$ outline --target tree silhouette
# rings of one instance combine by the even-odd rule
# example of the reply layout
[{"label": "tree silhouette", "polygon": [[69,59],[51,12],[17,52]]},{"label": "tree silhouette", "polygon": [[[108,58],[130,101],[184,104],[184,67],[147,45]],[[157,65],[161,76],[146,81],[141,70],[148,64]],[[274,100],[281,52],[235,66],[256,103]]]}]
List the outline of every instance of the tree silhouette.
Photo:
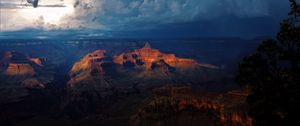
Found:
[{"label": "tree silhouette", "polygon": [[300,112],[300,36],[300,24],[299,20],[300,12],[300,7],[296,0],[289,0],[291,4],[291,9],[288,15],[287,19],[283,20],[281,24],[280,31],[278,32],[276,40],[266,40],[258,47],[255,53],[249,56],[245,57],[239,65],[239,69],[236,78],[237,83],[242,86],[246,86],[252,89],[252,94],[248,96],[247,100],[250,106],[250,115],[255,119],[254,124],[260,126],[271,125],[275,126],[280,125],[294,125],[299,122]]}]

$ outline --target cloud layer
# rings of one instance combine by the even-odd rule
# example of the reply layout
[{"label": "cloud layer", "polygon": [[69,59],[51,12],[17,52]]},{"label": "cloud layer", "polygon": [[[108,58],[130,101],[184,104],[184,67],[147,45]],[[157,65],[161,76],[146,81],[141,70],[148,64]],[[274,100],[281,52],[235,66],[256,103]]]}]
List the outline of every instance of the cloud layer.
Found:
[{"label": "cloud layer", "polygon": [[[78,0],[74,3],[76,3],[75,15],[71,15],[78,19],[83,20],[89,22],[95,22],[99,23],[108,28],[115,29],[119,29],[132,28],[137,29],[146,28],[150,28],[154,25],[163,24],[184,22],[188,22],[200,20],[206,20],[215,19],[225,15],[228,15],[240,17],[255,17],[268,16],[271,14],[268,0],[249,0],[245,1],[237,0],[208,0],[204,1],[196,0]],[[70,20],[74,20],[71,17]]]},{"label": "cloud layer", "polygon": [[[182,25],[197,22],[208,22],[218,20],[222,20],[229,17],[233,19],[247,19],[264,18],[273,19],[286,13],[286,8],[288,8],[288,1],[280,0],[62,0],[66,10],[60,11],[62,13],[68,11],[68,13],[55,17],[47,16],[51,14],[49,13],[34,14],[30,19],[26,18],[26,12],[24,15],[24,8],[12,8],[12,4],[2,4],[1,25],[2,31],[13,31],[31,28],[35,29],[52,30],[65,29],[63,30],[74,29],[95,30],[118,31],[133,31],[158,29],[162,26],[173,24],[176,25],[180,24]],[[61,0],[54,0],[52,1],[42,1],[45,6],[49,6]],[[2,3],[9,3],[9,0],[2,0]],[[14,5],[19,2],[17,0],[13,0]],[[37,10],[39,9],[25,8],[31,10]],[[54,7],[51,12],[56,11]],[[9,6],[10,7],[5,9],[5,6]],[[230,22],[226,22],[231,26]],[[279,14],[276,12],[282,12]]]}]

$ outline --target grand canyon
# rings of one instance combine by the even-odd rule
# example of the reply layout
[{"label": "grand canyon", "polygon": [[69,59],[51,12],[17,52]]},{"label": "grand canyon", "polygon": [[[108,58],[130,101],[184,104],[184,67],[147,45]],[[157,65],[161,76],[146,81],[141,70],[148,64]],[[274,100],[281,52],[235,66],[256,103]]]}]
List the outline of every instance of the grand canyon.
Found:
[{"label": "grand canyon", "polygon": [[299,125],[300,99],[300,0],[0,0],[0,126],[295,126]]},{"label": "grand canyon", "polygon": [[[249,107],[245,98],[251,93],[249,89],[237,86],[234,82],[235,63],[240,59],[238,53],[250,53],[257,46],[258,40],[251,40],[246,44],[253,47],[247,50],[243,43],[240,50],[232,50],[228,46],[228,54],[222,54],[218,47],[224,44],[223,40],[215,40],[210,46],[202,47],[194,41],[210,41],[208,40],[189,40],[189,43],[199,46],[187,46],[183,43],[170,40],[163,45],[160,39],[150,42],[126,40],[105,40],[91,41],[85,40],[78,42],[72,40],[57,42],[38,40],[9,40],[1,42],[1,68],[0,81],[1,92],[0,104],[1,108],[0,121],[1,125],[87,125],[132,125],[136,126],[145,125],[165,126],[170,125],[199,125],[247,126],[252,126],[252,119],[248,114]],[[228,56],[228,58],[214,59],[214,57],[221,57]],[[240,41],[234,39],[224,41]],[[33,48],[28,51],[28,47]],[[178,48],[183,46],[187,48]]]}]

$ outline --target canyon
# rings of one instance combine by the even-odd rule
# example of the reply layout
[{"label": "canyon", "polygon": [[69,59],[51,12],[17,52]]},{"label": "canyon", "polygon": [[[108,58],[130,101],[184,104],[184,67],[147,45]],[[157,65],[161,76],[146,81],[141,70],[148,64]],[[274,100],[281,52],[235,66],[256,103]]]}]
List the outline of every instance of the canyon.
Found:
[{"label": "canyon", "polygon": [[[84,45],[66,42],[66,46],[52,44],[48,44],[44,50],[36,42],[32,46],[33,50],[27,50],[16,45],[10,43],[10,50],[0,48],[0,94],[0,111],[0,125],[12,124],[17,125],[56,125],[62,122],[66,125],[80,124],[103,125],[175,125],[174,122],[178,125],[184,125],[186,121],[190,125],[201,125],[246,126],[251,126],[253,121],[248,115],[248,107],[245,101],[249,91],[241,89],[231,83],[231,76],[223,66],[218,64],[214,65],[186,55],[165,49],[153,48],[152,44],[156,47],[161,47],[154,43],[143,42],[139,44],[130,42],[127,44],[114,42],[110,44],[100,43],[96,46],[87,46],[96,44],[91,43]],[[78,50],[79,47],[84,49]]]}]

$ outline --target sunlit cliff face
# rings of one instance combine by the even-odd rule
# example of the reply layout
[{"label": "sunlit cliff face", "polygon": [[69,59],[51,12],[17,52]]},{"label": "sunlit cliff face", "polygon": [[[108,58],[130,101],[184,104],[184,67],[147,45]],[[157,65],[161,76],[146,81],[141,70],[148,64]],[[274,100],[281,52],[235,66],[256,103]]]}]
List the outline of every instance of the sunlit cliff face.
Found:
[{"label": "sunlit cliff face", "polygon": [[89,80],[89,78],[93,78],[93,74],[98,73],[99,77],[105,74],[105,72],[102,67],[103,61],[102,61],[105,56],[106,51],[104,50],[97,50],[93,52],[88,54],[81,60],[80,61],[75,63],[72,68],[70,72],[70,76],[71,80],[68,83],[68,84],[70,88],[74,88],[79,82],[84,82],[85,80]]},{"label": "sunlit cliff face", "polygon": [[[162,61],[166,63],[172,67],[179,69],[187,70],[190,69],[195,69],[201,66],[201,67],[210,68],[215,68],[217,67],[212,65],[206,64],[202,64],[196,63],[198,62],[192,59],[175,57],[175,54],[168,54],[160,52],[158,49],[154,49],[148,44],[150,43],[146,43],[144,47],[140,49],[134,50],[133,52],[125,53],[120,54],[122,55],[116,56],[114,58],[114,62],[117,64],[124,64],[129,62],[135,64],[139,64],[147,70],[150,70],[153,64],[154,64],[157,62]],[[142,64],[140,63],[138,62],[142,62]]]}]

